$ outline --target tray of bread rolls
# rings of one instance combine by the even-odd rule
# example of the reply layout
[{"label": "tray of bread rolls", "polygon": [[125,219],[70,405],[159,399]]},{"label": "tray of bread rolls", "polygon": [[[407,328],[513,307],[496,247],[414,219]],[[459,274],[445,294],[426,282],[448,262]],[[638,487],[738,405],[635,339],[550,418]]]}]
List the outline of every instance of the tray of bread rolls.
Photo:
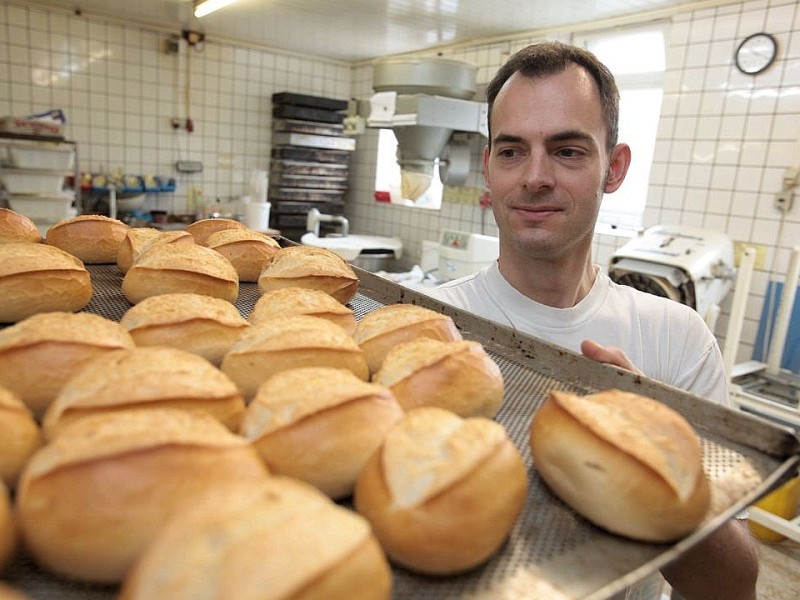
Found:
[{"label": "tray of bread rolls", "polygon": [[[46,533],[71,539],[62,549],[48,553],[49,537],[29,532],[0,575],[0,581],[35,599],[194,597],[210,588],[208,555],[221,539],[240,538],[280,522],[287,533],[273,559],[257,559],[269,544],[263,540],[231,551],[231,562],[215,598],[301,597],[303,589],[278,588],[263,596],[241,582],[246,573],[300,574],[313,586],[326,582],[316,597],[592,599],[611,598],[655,573],[789,477],[798,467],[800,447],[796,433],[767,421],[715,404],[647,378],[605,365],[480,318],[368,272],[352,268],[357,279],[337,297],[356,320],[351,333],[366,353],[380,312],[395,326],[407,318],[392,308],[409,305],[439,316],[422,336],[457,341],[471,358],[450,362],[468,365],[448,380],[440,373],[417,386],[398,384],[387,366],[392,356],[401,372],[419,357],[383,349],[382,363],[349,367],[383,409],[360,417],[358,428],[337,420],[344,437],[375,448],[342,487],[340,469],[352,452],[323,437],[338,437],[331,427],[306,431],[301,453],[283,454],[272,437],[270,472],[291,473],[307,456],[332,452],[329,466],[303,473],[345,513],[358,515],[358,522],[332,524],[321,517],[319,498],[307,503],[297,489],[240,494],[240,482],[259,469],[244,459],[214,459],[219,469],[235,475],[213,511],[200,510],[213,504],[197,496],[189,525],[161,533],[134,568],[111,575],[91,570],[103,552],[89,553],[88,565],[71,572],[69,555],[86,551],[80,528]],[[92,284],[91,299],[80,311],[118,323],[133,319],[132,308],[146,303],[127,283],[135,262],[126,265],[127,275],[115,264],[86,265]],[[277,354],[261,365],[245,352],[243,362],[234,365],[235,345],[222,357],[220,369],[237,382],[248,403],[240,429],[228,422],[235,435],[249,437],[269,419],[285,419],[287,412],[276,409],[253,411],[263,392],[252,374],[286,360]],[[65,405],[38,415],[51,446],[62,446],[55,462],[72,453],[91,454],[95,436],[122,439],[112,426],[75,433],[97,415],[57,426],[70,413],[63,389],[55,402]],[[37,465],[22,475],[15,494],[18,506],[23,484],[28,506],[16,508],[31,530],[67,499],[63,490],[44,492],[46,466]],[[295,376],[272,375],[271,397],[322,396],[342,382],[317,383],[299,364]],[[74,397],[89,388],[97,406],[106,387],[119,397],[147,375],[141,373],[103,385],[97,381],[112,363],[100,363],[88,380],[85,369],[66,384]],[[229,301],[253,330],[264,294],[264,270],[257,281],[241,281]],[[192,591],[147,587],[143,580],[168,578],[166,564],[181,555],[196,558],[187,573],[174,579]],[[92,513],[127,483],[111,476],[100,492],[78,494],[74,511]],[[610,394],[624,412],[640,401],[658,404],[639,420],[580,402],[585,397],[605,401]],[[595,471],[614,469],[610,476],[592,481],[576,476],[586,487],[563,485],[578,461]],[[127,415],[132,429],[177,428],[168,414],[155,423],[132,411]],[[179,541],[197,533],[210,511],[216,515],[213,533],[188,550]],[[441,408],[413,404],[446,379]],[[657,481],[625,471],[631,455],[662,476]],[[634,430],[662,417],[668,421],[655,442]],[[429,441],[425,436],[434,430],[464,433],[451,446]],[[175,470],[170,480],[202,476],[178,470],[195,456],[165,459]],[[117,526],[126,533],[138,526],[136,513],[119,513]],[[679,499],[654,515],[640,514],[672,493]],[[412,350],[429,357],[444,351],[428,339]],[[169,502],[160,490],[137,500],[145,506]],[[217,435],[209,428],[189,436],[197,446]],[[388,404],[386,388],[405,400],[399,413]],[[676,475],[662,462],[697,461]],[[364,522],[372,545],[346,551],[364,536]],[[351,585],[349,595],[335,595],[336,585]],[[338,579],[318,566],[337,564]],[[359,565],[340,575],[345,559]],[[304,548],[307,537],[318,534],[324,538]],[[91,488],[101,475],[93,474],[82,487]],[[239,443],[228,440],[213,443],[227,448]],[[608,444],[621,456],[605,457]],[[556,430],[567,414],[570,427]],[[578,446],[589,455],[571,456]],[[640,442],[650,450],[630,450]],[[461,457],[448,467],[450,454]],[[75,447],[65,445],[73,432]],[[215,469],[202,462],[202,473]]]}]

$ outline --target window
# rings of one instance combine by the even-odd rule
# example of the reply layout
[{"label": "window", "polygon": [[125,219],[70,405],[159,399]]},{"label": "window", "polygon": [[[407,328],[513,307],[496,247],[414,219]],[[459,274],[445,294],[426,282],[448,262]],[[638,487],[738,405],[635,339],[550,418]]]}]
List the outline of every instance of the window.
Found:
[{"label": "window", "polygon": [[438,158],[434,166],[432,181],[428,190],[414,201],[402,198],[401,191],[401,177],[400,168],[396,159],[398,142],[392,129],[379,129],[379,135],[375,187],[375,191],[389,191],[392,203],[431,209],[441,209],[443,186],[439,174]]},{"label": "window", "polygon": [[604,197],[597,225],[625,229],[636,229],[642,226],[661,105],[666,64],[665,32],[663,26],[648,26],[576,37],[572,42],[591,51],[614,73],[620,92],[620,108],[619,141],[629,144],[632,151],[632,162],[624,183],[617,191]]}]

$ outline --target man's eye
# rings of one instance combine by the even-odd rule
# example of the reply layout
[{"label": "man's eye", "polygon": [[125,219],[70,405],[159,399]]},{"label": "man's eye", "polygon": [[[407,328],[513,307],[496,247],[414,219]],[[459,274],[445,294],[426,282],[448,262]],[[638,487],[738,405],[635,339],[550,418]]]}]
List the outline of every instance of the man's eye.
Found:
[{"label": "man's eye", "polygon": [[575,148],[561,148],[557,153],[557,154],[566,158],[571,158],[578,157],[582,155],[581,151]]},{"label": "man's eye", "polygon": [[506,158],[512,158],[517,155],[517,153],[516,149],[510,148],[503,148],[505,149],[500,149],[497,154],[501,157]]}]

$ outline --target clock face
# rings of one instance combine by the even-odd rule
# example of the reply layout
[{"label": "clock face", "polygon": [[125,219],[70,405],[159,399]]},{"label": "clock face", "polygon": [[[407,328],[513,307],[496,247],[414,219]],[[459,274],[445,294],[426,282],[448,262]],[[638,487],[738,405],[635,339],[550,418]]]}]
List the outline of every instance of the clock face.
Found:
[{"label": "clock face", "polygon": [[758,33],[750,36],[741,42],[736,51],[735,58],[737,67],[742,73],[753,75],[761,72],[771,65],[776,56],[777,46],[776,40],[772,35],[764,33]]}]

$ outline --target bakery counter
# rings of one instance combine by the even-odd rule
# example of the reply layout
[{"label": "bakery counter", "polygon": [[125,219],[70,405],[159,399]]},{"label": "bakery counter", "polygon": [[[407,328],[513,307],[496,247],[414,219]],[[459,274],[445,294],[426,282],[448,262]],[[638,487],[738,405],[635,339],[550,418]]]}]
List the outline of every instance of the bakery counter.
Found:
[{"label": "bakery counter", "polygon": [[[800,443],[795,432],[756,417],[712,404],[677,389],[610,366],[598,364],[579,355],[484,320],[368,272],[357,269],[360,279],[359,292],[350,304],[358,320],[377,307],[397,303],[413,303],[451,315],[465,339],[479,340],[501,369],[505,382],[505,399],[496,419],[504,426],[526,463],[530,486],[525,506],[507,542],[489,562],[466,574],[449,577],[426,577],[394,567],[392,597],[398,599],[477,598],[574,599],[601,600],[612,596],[673,560],[772,488],[791,477],[800,462]],[[705,467],[712,487],[712,507],[700,529],[674,544],[643,544],[608,533],[590,524],[553,495],[537,473],[531,457],[528,440],[531,417],[553,389],[585,394],[614,387],[659,399],[688,419],[696,428],[702,440]],[[103,599],[115,597],[117,589],[65,582],[39,570],[31,561],[19,556],[4,576],[36,599]],[[122,277],[116,266],[89,266],[95,291],[87,310],[117,321],[130,306],[120,290]],[[236,305],[246,318],[260,294],[255,284],[242,284]]]}]

